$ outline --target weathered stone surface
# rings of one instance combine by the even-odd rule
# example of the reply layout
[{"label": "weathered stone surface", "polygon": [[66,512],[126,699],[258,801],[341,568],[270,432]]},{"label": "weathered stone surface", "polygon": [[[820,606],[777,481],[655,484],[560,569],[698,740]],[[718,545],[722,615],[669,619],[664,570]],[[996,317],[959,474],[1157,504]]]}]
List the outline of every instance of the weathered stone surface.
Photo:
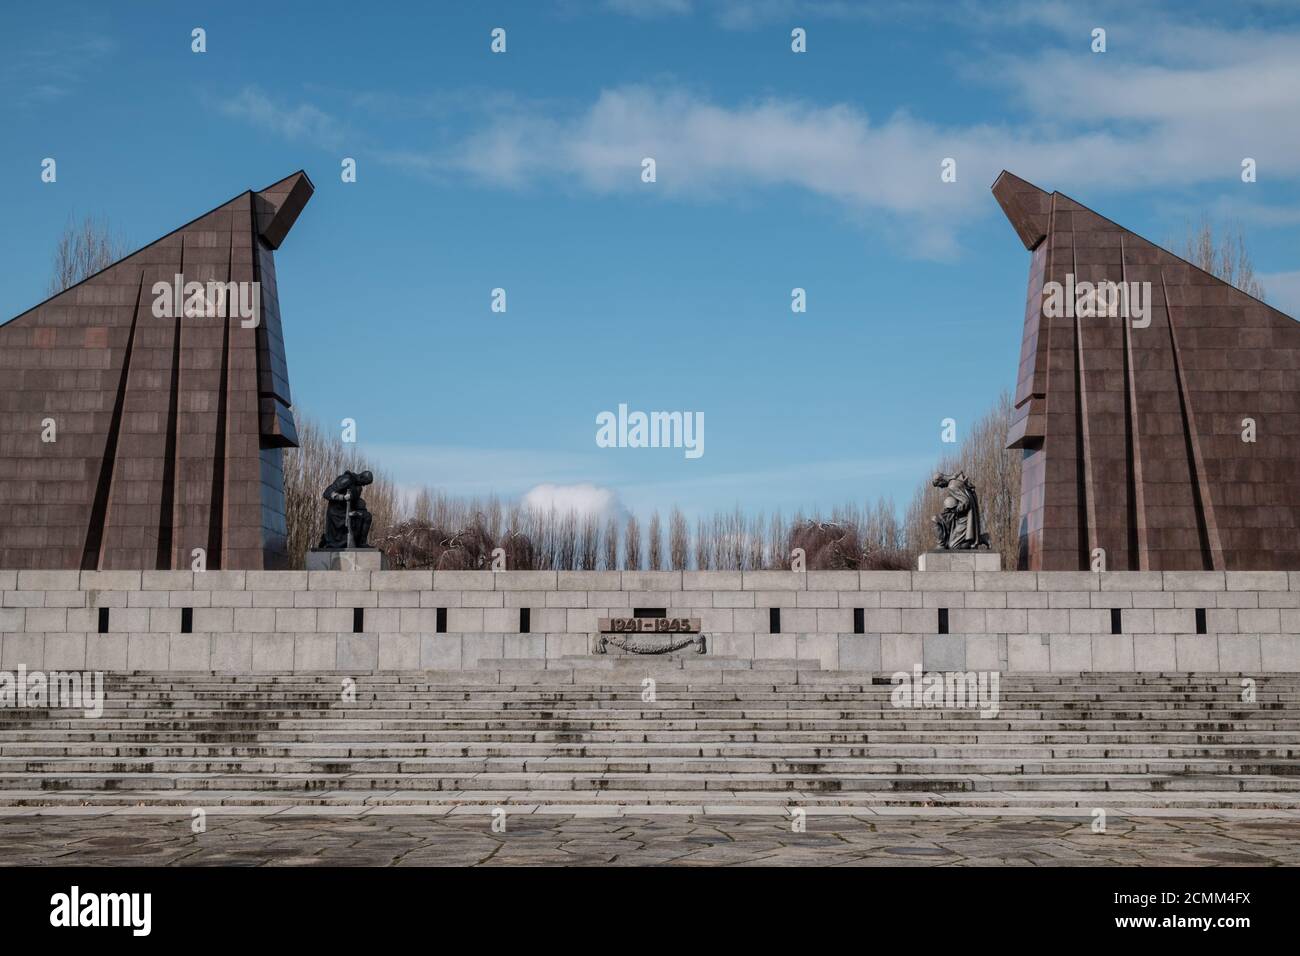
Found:
[{"label": "weathered stone surface", "polygon": [[492,578],[495,590],[502,591],[533,591],[556,590],[558,586],[557,571],[504,571],[493,573]]},{"label": "weathered stone surface", "polygon": [[926,551],[918,556],[917,571],[968,571],[986,573],[1000,572],[1001,568],[1001,554],[986,550]]},{"label": "weathered stone surface", "polygon": [[466,591],[483,590],[490,591],[495,589],[494,580],[494,572],[488,571],[434,571],[433,586],[435,590],[455,590]]},{"label": "weathered stone surface", "polygon": [[382,592],[401,591],[418,591],[431,590],[433,586],[433,571],[390,570],[376,571],[372,570],[370,585],[371,589]]},{"label": "weathered stone surface", "polygon": [[322,571],[335,571],[354,572],[358,571],[375,572],[385,570],[388,566],[387,556],[380,550],[373,548],[344,549],[312,549],[307,552],[304,565],[307,572]]},{"label": "weathered stone surface", "polygon": [[[552,572],[448,572],[445,581],[474,585],[468,590],[428,589],[433,572],[235,572],[148,572],[150,588],[4,591],[0,609],[0,632],[27,635],[96,634],[100,606],[110,609],[109,633],[180,636],[181,608],[192,608],[192,631],[217,636],[244,635],[257,642],[272,634],[343,635],[352,633],[355,609],[365,610],[364,633],[409,635],[390,656],[414,669],[420,635],[437,635],[438,608],[446,612],[446,636],[483,635],[489,643],[503,639],[530,647],[553,634],[584,654],[601,617],[631,617],[634,608],[662,607],[668,617],[699,618],[713,649],[707,660],[799,659],[798,641],[820,649],[810,657],[825,663],[838,655],[842,636],[852,635],[856,609],[861,609],[864,634],[895,636],[881,644],[881,661],[912,647],[902,636],[944,637],[943,647],[959,640],[973,658],[996,655],[1013,669],[1037,661],[1041,653],[1022,640],[1009,651],[1005,635],[1105,637],[1196,636],[1197,611],[1205,611],[1206,634],[1218,657],[1218,637],[1274,635],[1295,638],[1300,634],[1300,592],[1278,589],[1290,576],[1268,572],[1104,572],[753,572],[747,583],[772,587],[746,590],[743,572],[565,572],[569,579]],[[1104,656],[1113,663],[1127,660],[1123,641],[1089,641],[1087,656],[1080,641],[1068,644],[1043,666],[1056,671],[1062,662]],[[1176,666],[1176,644],[1136,642],[1131,670],[1160,662],[1165,670]],[[242,644],[213,646],[208,659],[219,662],[227,651],[248,662],[253,656]],[[78,581],[131,586],[132,576],[101,577],[77,571]],[[1235,661],[1251,659],[1248,642],[1225,642]],[[1159,583],[1161,591],[1118,591],[1111,582],[1146,587]],[[782,635],[768,634],[772,609],[780,609]],[[520,608],[529,608],[531,635],[520,635]],[[636,589],[574,590],[577,585],[633,585]],[[1189,644],[1182,654],[1205,660],[1210,652]],[[946,612],[948,635],[938,635],[940,611]],[[1118,610],[1120,634],[1112,635],[1112,610]],[[660,591],[663,584],[677,579],[684,587]],[[853,589],[853,581],[875,585],[869,590]],[[1193,589],[1166,590],[1166,583]],[[194,589],[178,589],[188,578]]]}]

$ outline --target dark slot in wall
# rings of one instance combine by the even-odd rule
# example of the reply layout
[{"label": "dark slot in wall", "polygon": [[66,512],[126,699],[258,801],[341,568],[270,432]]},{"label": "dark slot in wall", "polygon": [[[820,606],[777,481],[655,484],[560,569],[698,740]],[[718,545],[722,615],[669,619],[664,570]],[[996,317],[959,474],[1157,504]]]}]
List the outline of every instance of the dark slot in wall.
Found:
[{"label": "dark slot in wall", "polygon": [[865,633],[865,616],[864,609],[860,607],[853,609],[853,631],[856,635]]},{"label": "dark slot in wall", "polygon": [[[171,368],[170,390],[159,519],[159,528],[156,567],[161,570],[172,569],[174,560],[173,541],[177,484],[177,452],[179,440],[179,426],[181,375],[182,337],[181,310],[178,310],[174,322]],[[185,251],[185,241],[182,233],[180,259],[180,273],[184,275]]]},{"label": "dark slot in wall", "polygon": [[144,279],[142,272],[115,401],[107,437],[84,547],[81,568],[85,570],[94,570],[99,568],[110,493],[112,486],[124,406],[128,385]]},{"label": "dark slot in wall", "polygon": [[109,625],[109,615],[110,609],[106,607],[102,607],[98,609],[98,633],[103,634],[108,633]]},{"label": "dark slot in wall", "polygon": [[[216,416],[216,430],[213,460],[212,492],[210,506],[207,558],[209,569],[221,569],[222,561],[225,510],[225,464],[229,451],[227,439],[230,367],[230,317],[224,319],[221,363]],[[233,281],[234,231],[232,229],[227,281]]]},{"label": "dark slot in wall", "polygon": [[353,633],[362,633],[364,630],[364,607],[358,607],[353,609]]},{"label": "dark slot in wall", "polygon": [[183,607],[181,610],[181,633],[193,633],[193,611],[192,607]]},{"label": "dark slot in wall", "polygon": [[769,608],[769,625],[770,633],[781,633],[781,617],[780,608]]},{"label": "dark slot in wall", "polygon": [[948,608],[938,608],[937,634],[949,634]]},{"label": "dark slot in wall", "polygon": [[447,608],[439,606],[436,610],[436,633],[447,633]]},{"label": "dark slot in wall", "polygon": [[1122,634],[1122,613],[1120,608],[1112,608],[1110,614],[1111,634]]},{"label": "dark slot in wall", "polygon": [[1205,608],[1197,608],[1195,611],[1196,634],[1207,634],[1207,617]]},{"label": "dark slot in wall", "polygon": [[530,633],[530,608],[524,607],[519,608],[519,633]]}]

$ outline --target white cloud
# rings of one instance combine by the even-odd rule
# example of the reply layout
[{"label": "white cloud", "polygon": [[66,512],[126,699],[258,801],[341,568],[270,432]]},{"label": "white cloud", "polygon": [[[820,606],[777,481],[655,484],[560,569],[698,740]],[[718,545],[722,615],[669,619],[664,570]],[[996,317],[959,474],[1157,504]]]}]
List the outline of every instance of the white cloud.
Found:
[{"label": "white cloud", "polygon": [[605,6],[613,12],[643,18],[651,18],[684,15],[692,12],[692,0],[605,0]]},{"label": "white cloud", "polygon": [[608,458],[602,459],[596,450],[581,452],[534,448],[483,448],[418,444],[367,444],[363,448],[397,481],[412,486],[430,483],[447,494],[468,496],[498,494],[506,495],[521,494],[529,488],[548,483],[559,486],[602,480],[608,472]]},{"label": "white cloud", "polygon": [[296,106],[288,106],[273,100],[256,87],[250,86],[243,89],[235,96],[218,104],[218,108],[228,116],[244,120],[255,126],[277,134],[291,141],[306,141],[325,148],[333,148],[340,144],[344,136],[342,124],[335,117],[311,104],[303,103]]},{"label": "white cloud", "polygon": [[[794,17],[833,21],[865,19],[880,19],[903,14],[917,14],[918,0],[603,0],[602,6],[608,11],[640,18],[668,16],[684,16],[698,12],[709,15],[717,25],[729,30],[753,30]],[[951,6],[937,8],[946,13]]]},{"label": "white cloud", "polygon": [[[939,124],[902,111],[875,118],[851,103],[815,103],[784,97],[721,104],[690,88],[673,85],[628,85],[605,89],[585,106],[562,108],[553,103],[491,103],[484,107],[488,118],[448,147],[422,150],[406,144],[375,145],[380,160],[416,173],[461,176],[512,189],[543,185],[601,194],[652,195],[676,200],[713,201],[763,189],[780,198],[792,191],[824,199],[853,221],[896,234],[903,248],[921,256],[944,257],[954,252],[961,223],[992,212],[987,189],[1002,168],[1098,207],[1103,193],[1213,183],[1237,191],[1242,157],[1257,159],[1260,175],[1288,181],[1300,172],[1300,33],[1228,31],[1174,24],[1141,32],[1141,58],[1093,55],[1058,46],[1027,59],[992,53],[972,58],[964,78],[999,90],[1026,115],[1013,121]],[[250,87],[222,106],[223,111],[284,135],[331,147],[341,139],[344,123],[310,104],[285,106]],[[1044,13],[1021,12],[1021,21],[1055,36],[1066,30],[1070,16],[1053,6]],[[1133,28],[1118,20],[1110,35],[1112,46],[1132,42]],[[948,156],[957,159],[957,183],[940,182],[940,162]],[[652,187],[640,182],[641,160],[655,158],[658,180]]]},{"label": "white cloud", "polygon": [[[515,187],[543,180],[601,193],[646,191],[639,177],[642,157],[656,158],[658,195],[680,198],[716,198],[748,189],[796,189],[831,200],[856,219],[903,227],[921,253],[942,253],[951,246],[955,225],[990,209],[987,189],[1002,168],[1083,199],[1103,192],[1209,183],[1238,184],[1242,157],[1256,158],[1262,174],[1290,180],[1300,171],[1300,34],[1259,35],[1183,28],[1175,45],[1166,38],[1142,46],[1153,62],[1083,56],[1059,49],[1025,60],[994,54],[969,67],[968,79],[1000,87],[1030,115],[1015,122],[937,125],[901,111],[876,119],[849,103],[825,105],[783,98],[723,105],[682,87],[631,85],[603,90],[587,108],[567,115],[498,114],[454,150],[449,163],[486,182]],[[957,159],[958,182],[941,183],[938,166],[946,156]]]},{"label": "white cloud", "polygon": [[104,31],[98,30],[73,36],[62,32],[31,38],[6,55],[0,66],[0,87],[6,90],[3,106],[24,108],[48,106],[52,102],[73,94],[117,52],[117,42]]},{"label": "white cloud", "polygon": [[[588,110],[565,118],[512,115],[497,118],[466,139],[444,163],[484,182],[518,188],[543,180],[603,194],[647,189],[640,179],[642,158],[653,157],[657,165],[656,192],[679,199],[719,199],[747,189],[796,189],[831,200],[853,215],[879,213],[906,218],[913,239],[937,252],[948,240],[942,221],[975,214],[987,200],[986,189],[1000,168],[966,169],[969,184],[949,187],[939,182],[939,162],[954,149],[951,135],[901,113],[878,127],[861,111],[842,104],[823,107],[799,101],[773,99],[735,107],[721,106],[683,89],[630,86],[602,91]],[[991,129],[974,129],[965,134],[987,156],[1001,134]]]},{"label": "white cloud", "polygon": [[1200,204],[1201,213],[1189,208],[1185,203],[1169,200],[1161,201],[1156,207],[1160,214],[1171,219],[1182,219],[1189,228],[1199,218],[1202,212],[1213,221],[1221,221],[1226,224],[1250,224],[1263,228],[1291,227],[1300,224],[1300,205],[1268,204],[1241,198],[1240,190],[1221,194]]},{"label": "white cloud", "polygon": [[526,508],[538,513],[576,514],[580,519],[592,516],[604,519],[611,517],[620,518],[624,513],[616,492],[609,488],[587,483],[563,485],[547,483],[535,486],[523,495],[521,501]]}]

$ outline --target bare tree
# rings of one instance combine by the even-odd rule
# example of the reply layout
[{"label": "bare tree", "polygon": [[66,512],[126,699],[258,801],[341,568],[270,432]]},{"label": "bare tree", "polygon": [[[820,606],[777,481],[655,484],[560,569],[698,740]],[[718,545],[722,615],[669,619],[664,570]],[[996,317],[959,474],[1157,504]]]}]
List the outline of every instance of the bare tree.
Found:
[{"label": "bare tree", "polygon": [[765,528],[766,522],[763,514],[757,514],[752,517],[745,532],[744,551],[744,568],[751,570],[762,570],[765,566]]},{"label": "bare tree", "polygon": [[856,527],[847,523],[810,520],[796,523],[790,533],[791,549],[800,548],[804,551],[808,570],[856,570],[861,566],[862,555]]},{"label": "bare tree", "polygon": [[788,568],[790,551],[787,528],[781,513],[777,512],[770,519],[766,541],[766,566],[771,569],[779,569]]},{"label": "bare tree", "polygon": [[602,540],[602,550],[603,566],[605,570],[618,570],[619,546],[619,532],[617,518],[611,514],[604,524]]},{"label": "bare tree", "polygon": [[648,525],[647,536],[649,570],[657,571],[662,569],[663,562],[662,547],[662,532],[659,513],[657,509],[652,514]]},{"label": "bare tree", "polygon": [[634,514],[629,514],[625,527],[624,538],[624,569],[629,570],[641,570],[641,536],[639,522]]},{"label": "bare tree", "polygon": [[670,516],[669,543],[669,557],[672,570],[683,570],[687,568],[689,551],[689,535],[685,517],[679,509],[674,507]]},{"label": "bare tree", "polygon": [[599,516],[593,514],[582,517],[578,520],[578,546],[577,551],[578,563],[577,570],[597,571],[601,548],[601,524]]},{"label": "bare tree", "polygon": [[696,532],[694,542],[694,559],[696,569],[703,571],[711,569],[712,549],[710,545],[710,538],[704,516],[698,516],[696,520]]},{"label": "bare tree", "polygon": [[427,524],[431,524],[433,517],[433,501],[430,489],[422,488],[417,494],[412,504],[412,518]]},{"label": "bare tree", "polygon": [[48,286],[48,296],[54,296],[118,261],[130,251],[123,238],[112,233],[107,223],[87,215],[79,224],[70,217],[56,245],[51,275]]},{"label": "bare tree", "polygon": [[555,526],[554,539],[554,567],[558,570],[573,570],[578,568],[580,544],[578,538],[578,521],[576,513],[570,511],[560,516],[557,526],[553,517],[551,524]]},{"label": "bare tree", "polygon": [[1243,233],[1238,225],[1230,224],[1217,235],[1214,227],[1206,215],[1197,226],[1187,223],[1182,243],[1171,243],[1170,247],[1191,263],[1256,298],[1264,300],[1264,288],[1255,276],[1252,259],[1246,249]]},{"label": "bare tree", "polygon": [[862,568],[867,570],[907,567],[908,563],[896,510],[892,500],[880,499],[873,508],[865,513],[861,524]]}]

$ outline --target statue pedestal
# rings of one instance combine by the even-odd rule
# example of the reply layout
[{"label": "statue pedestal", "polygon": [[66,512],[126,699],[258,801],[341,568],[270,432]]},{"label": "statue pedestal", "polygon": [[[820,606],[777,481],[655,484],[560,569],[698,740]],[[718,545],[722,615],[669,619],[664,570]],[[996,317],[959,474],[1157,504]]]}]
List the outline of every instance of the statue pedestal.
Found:
[{"label": "statue pedestal", "polygon": [[925,552],[918,556],[918,571],[1002,571],[1001,553],[980,549],[982,550],[934,550]]},{"label": "statue pedestal", "polygon": [[332,570],[351,571],[387,570],[388,565],[386,555],[377,548],[354,548],[352,549],[311,549],[306,553],[305,568],[309,571]]}]

